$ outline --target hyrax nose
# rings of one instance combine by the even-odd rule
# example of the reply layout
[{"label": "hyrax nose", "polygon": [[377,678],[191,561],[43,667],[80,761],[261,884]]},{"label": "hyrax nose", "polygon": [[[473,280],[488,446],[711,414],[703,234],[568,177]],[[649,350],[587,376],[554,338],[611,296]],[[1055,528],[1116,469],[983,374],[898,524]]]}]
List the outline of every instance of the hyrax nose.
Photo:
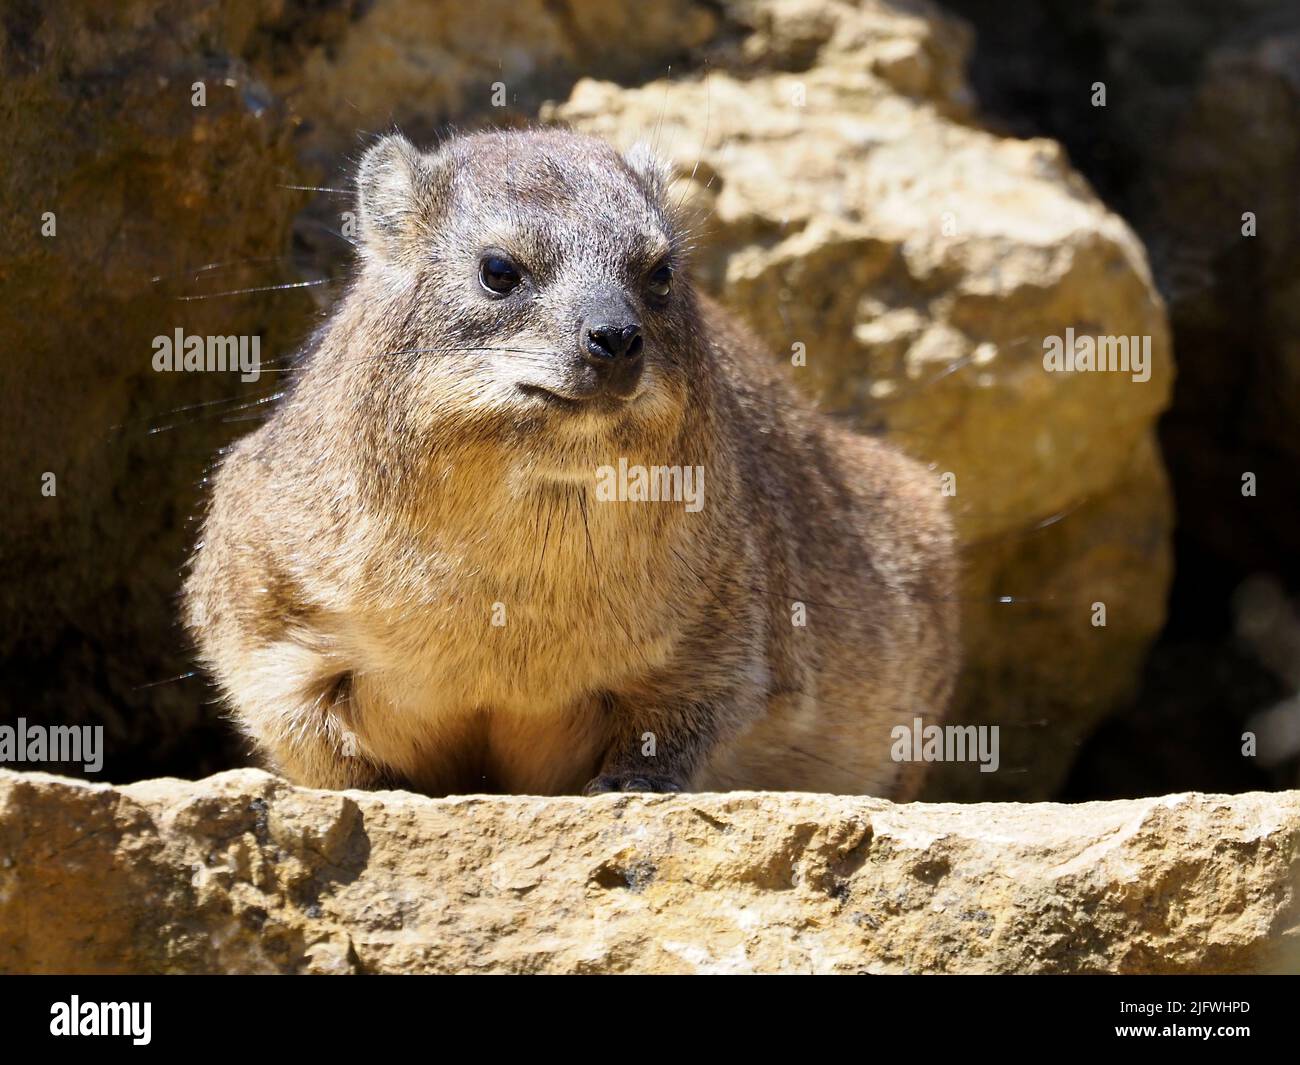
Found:
[{"label": "hyrax nose", "polygon": [[584,323],[581,340],[581,347],[584,360],[597,371],[605,390],[619,396],[629,396],[640,379],[642,368],[643,340],[639,323],[629,318],[608,319],[601,317]]},{"label": "hyrax nose", "polygon": [[584,346],[589,360],[604,361],[626,358],[635,359],[640,357],[642,345],[640,327],[637,322],[623,324],[588,324],[585,331]]}]

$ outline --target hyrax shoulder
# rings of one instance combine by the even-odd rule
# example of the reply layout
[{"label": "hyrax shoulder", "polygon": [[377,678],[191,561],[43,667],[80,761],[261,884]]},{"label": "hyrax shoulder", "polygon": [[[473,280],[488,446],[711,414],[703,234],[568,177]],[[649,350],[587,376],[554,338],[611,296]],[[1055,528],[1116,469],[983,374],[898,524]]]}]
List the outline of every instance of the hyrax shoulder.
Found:
[{"label": "hyrax shoulder", "polygon": [[236,719],[271,764],[301,784],[334,787],[398,784],[431,792],[500,790],[530,792],[768,788],[907,795],[917,777],[890,757],[892,727],[943,715],[957,665],[952,533],[934,480],[882,443],[847,432],[804,404],[750,333],[691,285],[688,231],[674,213],[665,172],[644,152],[622,156],[602,142],[562,131],[462,136],[427,154],[394,135],[370,148],[357,173],[361,249],[355,280],[305,359],[290,394],[262,428],[236,445],[220,470],[186,590],[186,620]]}]

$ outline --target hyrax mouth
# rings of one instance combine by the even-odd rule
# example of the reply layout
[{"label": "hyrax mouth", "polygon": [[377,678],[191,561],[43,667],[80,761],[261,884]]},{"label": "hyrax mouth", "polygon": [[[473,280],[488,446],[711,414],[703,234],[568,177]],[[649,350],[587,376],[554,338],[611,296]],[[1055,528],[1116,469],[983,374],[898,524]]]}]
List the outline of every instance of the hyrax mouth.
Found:
[{"label": "hyrax mouth", "polygon": [[536,385],[526,384],[518,384],[518,388],[524,394],[541,400],[547,405],[563,410],[577,411],[583,408],[587,402],[587,398],[564,395]]},{"label": "hyrax mouth", "polygon": [[555,391],[539,385],[522,383],[517,386],[521,393],[541,401],[544,406],[553,410],[574,414],[586,413],[611,415],[615,414],[627,407],[631,398],[615,394],[608,389],[596,388],[586,393],[577,395]]}]

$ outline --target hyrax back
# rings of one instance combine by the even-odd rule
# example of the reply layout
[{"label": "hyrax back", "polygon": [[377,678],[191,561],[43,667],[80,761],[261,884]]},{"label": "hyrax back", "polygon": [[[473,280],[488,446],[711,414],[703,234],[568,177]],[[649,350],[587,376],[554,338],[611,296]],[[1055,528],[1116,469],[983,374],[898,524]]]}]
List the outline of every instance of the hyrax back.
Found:
[{"label": "hyrax back", "polygon": [[187,624],[241,726],[272,764],[298,783],[327,787],[406,786],[425,791],[563,792],[751,788],[910,795],[918,778],[890,757],[892,727],[942,716],[957,666],[952,535],[934,480],[884,444],[844,431],[800,401],[750,334],[691,286],[684,233],[657,164],[641,151],[624,158],[602,142],[564,132],[508,132],[461,137],[426,155],[394,135],[369,150],[359,170],[360,263],[354,282],[305,359],[291,392],[266,424],[235,446],[221,468],[186,588]]}]

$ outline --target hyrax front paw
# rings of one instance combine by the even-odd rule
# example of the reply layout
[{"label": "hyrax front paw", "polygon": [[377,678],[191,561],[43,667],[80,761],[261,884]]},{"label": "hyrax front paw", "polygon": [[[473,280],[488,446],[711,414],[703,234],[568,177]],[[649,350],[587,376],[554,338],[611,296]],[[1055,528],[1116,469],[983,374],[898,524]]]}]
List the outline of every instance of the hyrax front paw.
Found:
[{"label": "hyrax front paw", "polygon": [[621,772],[599,775],[590,781],[583,790],[583,795],[591,795],[614,792],[632,792],[669,793],[682,791],[684,786],[681,781],[665,776],[659,776],[636,772]]}]

